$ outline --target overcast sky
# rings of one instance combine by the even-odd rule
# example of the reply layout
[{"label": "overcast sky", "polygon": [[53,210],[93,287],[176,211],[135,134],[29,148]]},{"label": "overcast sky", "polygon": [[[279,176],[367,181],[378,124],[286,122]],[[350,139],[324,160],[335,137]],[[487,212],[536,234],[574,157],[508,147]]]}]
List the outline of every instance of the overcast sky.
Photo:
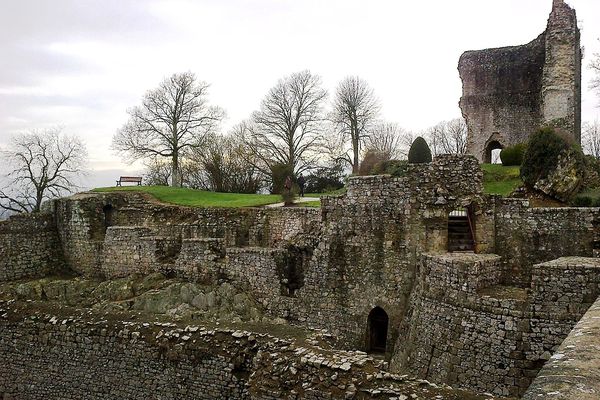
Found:
[{"label": "overcast sky", "polygon": [[[456,68],[462,51],[527,43],[544,31],[553,0],[421,0],[413,2],[394,0],[10,0],[0,0],[0,147],[13,134],[31,129],[62,125],[67,133],[79,134],[87,143],[95,179],[114,179],[115,170],[132,169],[109,151],[112,135],[127,119],[126,108],[137,105],[146,90],[156,87],[163,78],[176,72],[190,71],[211,84],[210,101],[228,111],[223,130],[250,116],[269,89],[283,76],[306,68],[321,75],[325,86],[331,93],[339,80],[349,75],[357,75],[368,81],[382,102],[382,117],[411,130],[421,130],[442,120],[458,117],[461,82]],[[600,0],[568,0],[578,13],[587,66],[593,52],[600,52]],[[585,89],[583,96],[583,121],[599,118],[598,99]],[[591,71],[584,67],[583,87],[587,88]]]}]

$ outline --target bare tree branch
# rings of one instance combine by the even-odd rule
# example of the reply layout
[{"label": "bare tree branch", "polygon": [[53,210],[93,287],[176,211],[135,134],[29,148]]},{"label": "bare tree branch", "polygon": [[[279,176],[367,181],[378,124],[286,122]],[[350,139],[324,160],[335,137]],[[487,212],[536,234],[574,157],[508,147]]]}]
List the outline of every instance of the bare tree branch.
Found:
[{"label": "bare tree branch", "polygon": [[411,135],[410,139],[412,140],[412,135],[395,123],[386,122],[382,121],[378,121],[373,127],[370,134],[365,142],[365,153],[369,151],[377,153],[380,155],[380,159],[388,160],[406,158],[410,144],[407,147],[405,144],[407,135]]},{"label": "bare tree branch", "polygon": [[593,72],[595,76],[590,83],[590,89],[591,89],[595,90],[599,98],[600,98],[600,53],[595,53],[593,59],[590,64],[590,68]]},{"label": "bare tree branch", "polygon": [[83,144],[78,137],[62,135],[59,128],[40,131],[33,131],[13,137],[7,150],[2,152],[3,159],[10,167],[11,171],[5,177],[6,184],[0,190],[0,209],[6,212],[18,213],[39,212],[43,201],[69,193],[76,188],[75,178],[82,173],[87,159],[87,152]]},{"label": "bare tree branch", "polygon": [[209,85],[205,82],[197,81],[195,75],[190,72],[173,75],[162,82],[157,89],[148,91],[143,98],[142,105],[128,110],[131,119],[113,136],[113,148],[129,160],[150,159],[154,157],[170,157],[172,170],[171,177],[173,186],[181,186],[180,164],[183,151],[200,147],[205,136],[215,131],[224,116],[224,111],[217,107],[209,106],[207,101],[208,89]]},{"label": "bare tree branch", "polygon": [[245,143],[256,158],[261,160],[261,170],[266,172],[273,164],[285,164],[293,168],[297,174],[314,167],[318,154],[317,150],[323,140],[321,126],[323,122],[322,104],[328,94],[321,86],[320,78],[306,70],[281,79],[268,93],[261,103],[260,110],[253,113],[252,123],[245,126]]},{"label": "bare tree branch", "polygon": [[457,118],[449,121],[443,121],[428,129],[425,134],[429,141],[432,152],[434,155],[445,154],[457,154],[461,155],[466,154],[467,127],[463,118]]},{"label": "bare tree branch", "polygon": [[583,125],[582,140],[582,146],[585,153],[593,156],[598,159],[600,159],[600,121],[596,120],[593,122],[589,122]]},{"label": "bare tree branch", "polygon": [[358,77],[348,77],[339,83],[333,104],[333,110],[331,114],[331,119],[336,125],[338,131],[350,140],[352,149],[352,172],[357,174],[359,166],[361,148],[365,140],[369,135],[369,130],[372,124],[378,116],[380,109],[379,101],[375,96],[373,91],[366,82]]}]

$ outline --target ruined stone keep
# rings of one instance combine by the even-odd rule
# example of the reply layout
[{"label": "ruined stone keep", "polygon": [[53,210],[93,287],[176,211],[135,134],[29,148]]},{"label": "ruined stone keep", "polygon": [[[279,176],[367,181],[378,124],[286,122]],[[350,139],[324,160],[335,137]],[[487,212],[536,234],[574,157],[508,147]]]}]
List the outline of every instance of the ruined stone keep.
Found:
[{"label": "ruined stone keep", "polygon": [[546,31],[527,45],[465,52],[460,59],[458,68],[463,85],[463,95],[460,101],[460,107],[468,127],[467,153],[474,155],[480,162],[490,162],[493,150],[528,141],[528,137],[542,126],[548,125],[557,128],[580,143],[581,139],[581,61],[580,34],[577,24],[576,12],[562,0],[553,0],[552,11],[549,18]]}]

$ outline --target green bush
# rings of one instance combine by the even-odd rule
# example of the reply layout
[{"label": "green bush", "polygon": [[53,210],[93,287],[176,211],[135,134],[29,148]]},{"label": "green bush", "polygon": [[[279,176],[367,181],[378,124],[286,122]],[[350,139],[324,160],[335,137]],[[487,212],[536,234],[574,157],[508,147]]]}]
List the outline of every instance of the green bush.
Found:
[{"label": "green bush", "polygon": [[294,200],[297,196],[299,192],[297,184],[293,184],[291,190],[282,190],[281,194],[282,202],[286,205],[290,205],[294,203]]},{"label": "green bush", "polygon": [[413,142],[410,148],[408,155],[408,163],[430,163],[432,160],[432,156],[431,151],[425,139],[419,136]]},{"label": "green bush", "polygon": [[537,181],[547,178],[550,172],[554,171],[557,167],[559,155],[570,150],[577,159],[578,168],[581,170],[584,166],[584,161],[583,154],[579,148],[573,144],[569,143],[566,139],[556,133],[552,128],[547,127],[541,129],[531,136],[524,155],[520,172],[521,178],[528,187],[533,187]]},{"label": "green bush", "polygon": [[501,161],[503,166],[520,166],[523,162],[524,155],[526,150],[526,144],[520,143],[513,146],[509,146],[503,149],[500,154]]},{"label": "green bush", "polygon": [[375,165],[373,173],[376,174],[388,174],[394,176],[405,176],[408,168],[408,161],[404,160],[390,160],[381,162]]},{"label": "green bush", "polygon": [[380,174],[382,172],[377,172],[375,168],[379,163],[387,161],[386,155],[382,153],[375,150],[369,149],[365,154],[359,168],[358,174],[363,176],[368,175]]},{"label": "green bush", "polygon": [[592,206],[594,202],[592,198],[592,197],[585,195],[577,195],[574,199],[572,204],[576,207],[590,207]]},{"label": "green bush", "polygon": [[285,181],[288,176],[292,177],[292,180],[295,181],[294,176],[294,172],[292,167],[286,164],[275,164],[271,166],[271,170],[272,184],[271,193],[276,194],[282,194],[284,191],[284,187]]},{"label": "green bush", "polygon": [[306,177],[305,192],[308,193],[329,193],[344,187],[343,176],[329,169],[323,168],[319,168],[316,172],[311,174]]}]

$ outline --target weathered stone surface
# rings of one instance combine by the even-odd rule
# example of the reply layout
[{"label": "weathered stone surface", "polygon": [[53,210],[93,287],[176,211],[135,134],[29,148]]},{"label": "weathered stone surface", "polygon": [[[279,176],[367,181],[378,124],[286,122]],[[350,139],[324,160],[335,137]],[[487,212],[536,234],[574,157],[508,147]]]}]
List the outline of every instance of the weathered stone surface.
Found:
[{"label": "weathered stone surface", "polygon": [[5,221],[0,221],[0,282],[25,278],[41,277],[61,269],[64,265],[60,252],[60,244],[57,229],[51,213],[34,215],[16,215]]},{"label": "weathered stone surface", "polygon": [[524,400],[533,400],[550,398],[560,400],[597,400],[600,396],[600,298],[589,310],[577,324],[536,378],[523,397]]},{"label": "weathered stone surface", "polygon": [[563,0],[555,0],[553,4],[546,31],[531,43],[521,46],[465,52],[460,59],[458,67],[463,84],[463,95],[460,101],[460,106],[468,127],[468,152],[483,162],[490,162],[491,150],[526,142],[529,136],[543,125],[553,126],[570,136],[577,142],[581,142],[581,63],[580,36],[575,12]]},{"label": "weathered stone surface", "polygon": [[[300,398],[318,400],[354,398],[369,398],[372,393],[381,399],[415,398],[435,400],[481,400],[494,398],[389,373],[369,378],[372,371],[382,369],[385,362],[359,352],[324,350],[318,346],[302,344],[302,339],[276,337],[271,334],[193,324],[152,321],[118,321],[88,310],[57,309],[51,314],[37,311],[33,303],[0,302],[0,398],[5,399],[181,399],[246,399],[267,400]],[[295,332],[296,336],[314,337],[308,332]]]},{"label": "weathered stone surface", "polygon": [[574,195],[578,193],[582,186],[584,178],[585,172],[576,159],[572,151],[568,150],[559,155],[556,168],[548,174],[547,178],[538,180],[534,185],[535,189],[551,197],[564,202],[571,200]]}]

